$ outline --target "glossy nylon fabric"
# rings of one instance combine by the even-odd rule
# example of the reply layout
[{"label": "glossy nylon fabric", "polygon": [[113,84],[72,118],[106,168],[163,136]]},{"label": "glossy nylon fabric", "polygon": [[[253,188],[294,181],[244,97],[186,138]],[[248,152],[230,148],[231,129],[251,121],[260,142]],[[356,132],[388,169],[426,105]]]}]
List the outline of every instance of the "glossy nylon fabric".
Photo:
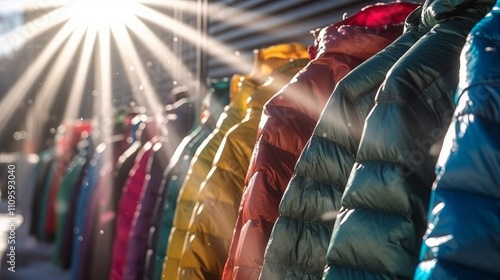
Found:
[{"label": "glossy nylon fabric", "polygon": [[264,252],[272,227],[278,216],[278,204],[293,173],[293,169],[303,148],[310,137],[323,108],[338,81],[359,64],[388,45],[402,33],[404,20],[418,5],[405,3],[395,3],[370,6],[342,21],[316,31],[315,44],[309,47],[309,52],[312,59],[286,86],[267,103],[264,109],[259,132],[248,172],[246,176],[244,193],[242,199],[227,261],[224,268],[223,279],[258,279],[262,267]]},{"label": "glossy nylon fabric", "polygon": [[151,167],[147,175],[137,201],[136,207],[128,237],[125,256],[124,271],[124,275],[123,279],[128,279],[133,278],[142,279],[144,274],[144,265],[147,248],[147,239],[151,220],[152,212],[160,183],[165,165],[159,154],[163,153],[162,146],[166,143],[157,142],[152,149],[151,162]]},{"label": "glossy nylon fabric", "polygon": [[[173,223],[170,230],[169,241],[165,249],[165,257],[162,261],[162,271],[161,275],[162,279],[170,279],[171,275],[176,275],[177,268],[182,248],[184,237],[188,229],[189,222],[195,203],[196,196],[200,186],[206,175],[209,171],[216,152],[224,136],[231,127],[238,123],[245,117],[246,105],[245,101],[251,93],[252,88],[246,83],[240,82],[241,75],[234,75],[232,84],[239,85],[231,88],[231,102],[219,119],[216,128],[203,142],[199,147],[191,161],[189,169],[177,197],[177,203],[173,219]],[[167,269],[172,266],[172,269]]]},{"label": "glossy nylon fabric", "polygon": [[46,242],[51,242],[54,236],[49,234],[45,229],[45,225],[47,216],[47,211],[49,207],[50,195],[51,186],[58,169],[58,157],[56,153],[51,161],[47,171],[48,173],[45,179],[46,179],[41,189],[41,193],[39,207],[37,214],[37,219],[40,222],[37,222],[36,235],[39,240]]},{"label": "glossy nylon fabric", "polygon": [[113,179],[112,183],[108,183],[106,197],[103,197],[104,203],[99,205],[99,211],[101,218],[96,222],[96,226],[99,230],[99,238],[95,239],[94,247],[99,249],[94,250],[89,262],[90,269],[89,276],[90,279],[109,279],[110,268],[112,260],[113,248],[113,241],[115,236],[116,214],[122,191],[129,174],[135,163],[136,157],[146,140],[137,139],[136,135],[140,135],[144,127],[142,120],[146,119],[145,115],[137,114],[131,121],[131,134],[135,137],[130,137],[131,143],[128,143],[128,147],[125,151],[118,155],[117,161],[114,169],[111,175]]},{"label": "glossy nylon fabric", "polygon": [[73,259],[72,257],[74,248],[73,243],[74,233],[78,210],[78,204],[80,200],[79,194],[81,194],[85,179],[88,175],[90,169],[90,165],[95,154],[95,145],[90,137],[85,140],[89,141],[87,149],[86,161],[83,167],[78,179],[75,183],[76,185],[72,187],[71,192],[68,198],[68,207],[65,220],[61,220],[62,224],[58,226],[63,227],[55,240],[60,239],[61,245],[59,252],[59,255],[64,264],[67,263],[74,270],[76,265],[72,263]]},{"label": "glossy nylon fabric", "polygon": [[91,124],[86,122],[79,122],[65,124],[58,127],[58,132],[56,136],[55,151],[54,157],[50,164],[47,171],[48,173],[39,192],[40,196],[36,196],[40,201],[33,205],[37,207],[36,214],[36,230],[36,236],[41,240],[47,242],[53,242],[55,238],[56,227],[55,223],[56,217],[56,204],[59,185],[62,178],[66,172],[68,166],[73,156],[75,155],[76,147],[82,133],[88,133],[91,129]]},{"label": "glossy nylon fabric", "polygon": [[[89,218],[87,219],[85,227],[88,233],[81,246],[86,246],[87,250],[83,261],[78,263],[86,269],[81,270],[81,279],[108,279],[112,256],[112,250],[114,234],[115,212],[110,210],[111,200],[115,184],[119,182],[116,177],[115,171],[122,167],[122,155],[129,152],[132,147],[139,149],[135,142],[131,144],[125,136],[127,134],[118,134],[113,136],[111,145],[114,153],[108,157],[112,159],[113,164],[102,169],[100,171],[98,184],[92,192],[92,196],[91,200],[87,206]],[[120,192],[123,185],[121,183]],[[129,121],[126,118],[125,122]]]},{"label": "glossy nylon fabric", "polygon": [[430,189],[435,177],[433,170],[444,132],[449,125],[454,108],[452,99],[458,83],[459,57],[469,31],[486,13],[493,3],[486,1],[436,1],[426,1],[422,9],[417,32],[424,35],[393,65],[375,97],[375,105],[367,118],[352,170],[342,198],[341,207],[338,214],[327,255],[328,266],[325,270],[324,279],[411,279],[418,263],[418,254],[422,237],[425,230]]},{"label": "glossy nylon fabric", "polygon": [[462,53],[461,70],[465,74],[460,77],[459,89],[457,93],[458,104],[451,124],[446,135],[436,168],[437,176],[433,189],[429,212],[428,225],[421,251],[421,261],[413,278],[418,280],[443,279],[500,279],[500,188],[500,114],[500,33],[498,29],[500,25],[500,1],[492,11],[473,28]]},{"label": "glossy nylon fabric", "polygon": [[104,159],[108,148],[105,143],[100,143],[95,149],[92,158],[89,163],[85,177],[82,182],[82,186],[80,187],[76,203],[76,210],[74,218],[74,222],[72,242],[71,269],[70,278],[72,280],[82,279],[83,270],[86,269],[81,265],[83,256],[85,258],[85,251],[86,247],[82,245],[85,238],[86,238],[85,233],[87,229],[85,228],[88,217],[88,211],[92,194],[99,181],[99,173],[101,169],[106,168],[106,163]]},{"label": "glossy nylon fabric", "polygon": [[163,176],[163,180],[160,186],[161,189],[155,205],[155,215],[152,228],[150,228],[148,240],[148,251],[146,257],[146,274],[144,279],[148,280],[152,279],[161,280],[161,275],[163,263],[166,253],[165,251],[172,226],[178,194],[189,169],[190,162],[198,148],[208,136],[212,133],[215,128],[215,121],[213,125],[204,124],[197,130],[193,131],[193,134],[185,138],[174,155],[171,164],[167,168]]},{"label": "glossy nylon fabric", "polygon": [[95,192],[95,197],[100,201],[96,205],[93,228],[92,250],[87,256],[85,275],[85,279],[109,279],[110,272],[113,259],[113,246],[115,235],[117,213],[123,188],[129,176],[130,170],[134,167],[136,158],[142,147],[148,140],[149,136],[147,130],[145,130],[147,117],[142,112],[140,108],[134,108],[139,113],[132,112],[130,117],[126,118],[125,123],[125,135],[129,135],[116,146],[128,147],[125,151],[121,148],[115,149],[115,153],[113,157],[116,163],[113,169],[106,174],[104,179],[99,186],[99,190]]},{"label": "glossy nylon fabric", "polygon": [[194,123],[194,112],[193,103],[186,99],[175,102],[168,112],[165,118],[164,123],[161,127],[165,132],[153,149],[152,164],[149,174],[146,179],[136,207],[131,229],[128,237],[125,267],[125,279],[132,277],[142,279],[144,275],[144,270],[147,247],[147,239],[152,222],[152,218],[155,204],[165,168],[169,163],[172,156],[182,140],[188,133]]},{"label": "glossy nylon fabric", "polygon": [[44,211],[44,230],[49,237],[51,241],[53,241],[57,227],[56,222],[57,218],[56,218],[58,210],[57,200],[60,182],[67,170],[68,166],[76,153],[77,149],[77,145],[80,140],[83,133],[88,135],[92,129],[92,124],[87,121],[77,121],[77,122],[66,124],[62,126],[64,131],[61,138],[57,141],[56,146],[57,159],[54,172],[55,172],[48,190],[48,198],[46,208]]},{"label": "glossy nylon fabric", "polygon": [[73,159],[66,174],[61,180],[61,184],[58,195],[58,201],[59,209],[57,215],[57,227],[54,252],[52,260],[57,265],[63,268],[69,268],[71,259],[71,243],[73,232],[74,215],[76,210],[76,204],[77,194],[79,191],[89,163],[93,150],[92,144],[87,140],[83,140],[79,145],[78,152]]},{"label": "glossy nylon fabric", "polygon": [[167,245],[176,205],[179,192],[189,169],[190,163],[197,149],[216,127],[216,123],[230,99],[230,93],[231,81],[228,79],[217,80],[211,79],[208,81],[209,91],[203,102],[202,109],[202,123],[199,127],[183,140],[176,150],[169,165],[165,170],[161,184],[155,207],[152,225],[149,232],[148,243],[148,251],[146,257],[145,272],[145,280],[155,279],[157,280],[161,279],[161,275],[163,263],[166,254],[165,249]]},{"label": "glossy nylon fabric", "polygon": [[104,219],[105,215],[101,211],[101,205],[103,205],[108,196],[107,194],[110,190],[112,179],[112,172],[114,168],[115,155],[123,152],[123,142],[124,138],[119,135],[116,137],[110,137],[109,150],[104,155],[105,160],[104,165],[99,171],[99,176],[97,180],[96,185],[93,189],[87,205],[85,223],[83,229],[83,239],[80,245],[80,255],[78,265],[80,268],[81,266],[79,279],[91,279],[91,275],[93,268],[91,266],[96,257],[102,258],[102,248],[97,246],[103,236],[103,229],[99,227],[99,222]]},{"label": "glossy nylon fabric", "polygon": [[[67,218],[71,193],[73,188],[76,188],[79,175],[81,174],[85,163],[85,157],[79,154],[77,154],[69,165],[66,173],[61,180],[58,194],[57,203],[59,204],[60,210],[56,217],[58,226],[56,230],[54,252],[52,256],[52,260],[54,264],[62,268],[69,268],[71,258],[63,258],[61,253],[63,244],[64,233],[65,228],[67,228],[67,223],[71,223],[72,219]],[[71,244],[64,244],[64,246],[68,246],[71,247]],[[70,228],[72,229],[72,224]]]},{"label": "glossy nylon fabric", "polygon": [[41,216],[43,204],[43,195],[45,191],[45,187],[51,179],[51,168],[53,163],[56,159],[56,154],[55,147],[51,146],[39,154],[40,159],[37,165],[36,181],[35,181],[33,198],[31,212],[31,218],[32,216],[30,227],[30,234],[35,236],[37,239],[41,239],[41,237],[38,233],[42,218]]},{"label": "glossy nylon fabric", "polygon": [[[230,243],[236,219],[238,208],[241,198],[244,181],[255,142],[264,104],[284,86],[300,70],[308,63],[309,59],[292,60],[278,69],[269,76],[271,81],[257,87],[248,102],[248,110],[245,119],[239,124],[233,127],[226,135],[217,153],[211,170],[201,187],[198,195],[196,207],[193,211],[193,217],[190,226],[190,231],[180,263],[179,279],[221,279],[222,270],[227,258]],[[307,56],[307,52],[303,51],[302,56]]]},{"label": "glossy nylon fabric", "polygon": [[361,64],[346,75],[336,86],[322,113],[311,138],[304,149],[295,167],[294,174],[287,187],[279,206],[279,216],[273,228],[265,251],[263,268],[259,279],[321,279],[326,262],[326,253],[334,222],[335,212],[340,206],[340,200],[351,168],[354,163],[354,158],[362,131],[363,122],[373,105],[373,99],[388,70],[420,37],[412,31],[412,23],[419,18],[412,13],[406,23],[406,33],[397,39],[386,48]]},{"label": "glossy nylon fabric", "polygon": [[[250,74],[243,77],[238,77],[239,81],[233,83],[231,91],[231,103],[226,115],[221,116],[218,123],[224,122],[224,127],[218,125],[219,129],[216,129],[211,137],[207,138],[206,143],[201,145],[191,163],[190,170],[180,191],[174,219],[174,225],[170,234],[169,243],[162,273],[162,279],[176,279],[183,246],[197,197],[201,184],[209,172],[217,150],[225,134],[230,128],[238,123],[245,117],[247,106],[246,102],[248,97],[252,94],[255,88],[255,83],[259,84],[266,80],[271,72],[286,63],[291,59],[301,58],[298,52],[303,56],[307,56],[306,48],[300,44],[294,43],[282,44],[255,51],[254,66],[253,70]],[[233,93],[237,95],[234,98]]]},{"label": "glossy nylon fabric", "polygon": [[153,150],[153,147],[156,142],[148,141],[141,149],[141,150],[137,156],[134,166],[131,170],[127,182],[123,188],[118,208],[116,221],[115,236],[113,243],[113,252],[110,275],[110,280],[119,280],[124,279],[124,273],[126,253],[129,233],[132,226],[132,222],[138,200],[137,200],[144,186],[145,179],[148,174],[151,167],[151,162]]}]

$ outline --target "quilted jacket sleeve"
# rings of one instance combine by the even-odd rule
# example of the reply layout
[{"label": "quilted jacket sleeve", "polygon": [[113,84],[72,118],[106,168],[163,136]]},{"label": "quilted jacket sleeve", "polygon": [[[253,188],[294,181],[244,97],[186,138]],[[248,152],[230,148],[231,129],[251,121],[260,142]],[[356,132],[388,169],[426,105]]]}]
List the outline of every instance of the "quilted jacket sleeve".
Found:
[{"label": "quilted jacket sleeve", "polygon": [[461,78],[458,94],[459,101],[451,124],[448,130],[437,165],[437,178],[433,191],[427,228],[421,252],[421,262],[415,274],[415,279],[500,279],[500,218],[498,214],[500,210],[500,146],[500,73],[500,34],[496,28],[500,25],[500,4],[497,2],[496,8],[471,31],[469,39],[462,53],[462,69],[464,74]]},{"label": "quilted jacket sleeve", "polygon": [[356,163],[352,169],[342,200],[342,206],[337,217],[327,256],[328,266],[325,273],[325,279],[411,279],[417,264],[421,238],[425,229],[425,222],[431,185],[434,179],[434,167],[444,130],[449,124],[454,108],[452,100],[458,81],[459,54],[465,42],[466,35],[478,20],[482,18],[491,6],[478,2],[455,7],[451,12],[430,19],[426,17],[429,7],[437,4],[438,0],[425,2],[418,31],[425,33],[394,65],[389,72],[375,99],[376,104],[368,116],[356,156]]},{"label": "quilted jacket sleeve", "polygon": [[295,172],[284,194],[279,207],[279,216],[271,233],[264,257],[264,263],[260,279],[321,279],[326,262],[325,257],[328,243],[334,222],[334,213],[340,206],[340,199],[351,168],[354,162],[354,157],[360,137],[364,119],[373,105],[373,97],[391,65],[420,37],[412,27],[410,31],[403,35],[381,52],[367,60],[344,77],[337,85],[321,115],[311,138],[302,153],[295,168]]}]

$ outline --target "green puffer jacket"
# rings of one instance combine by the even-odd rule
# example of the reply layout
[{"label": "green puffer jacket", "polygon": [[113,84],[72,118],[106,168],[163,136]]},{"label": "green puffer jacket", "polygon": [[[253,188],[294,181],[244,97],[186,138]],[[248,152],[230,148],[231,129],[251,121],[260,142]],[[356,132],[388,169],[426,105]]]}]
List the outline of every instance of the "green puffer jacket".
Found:
[{"label": "green puffer jacket", "polygon": [[327,255],[328,266],[324,275],[324,279],[412,279],[418,260],[420,245],[425,230],[430,191],[435,177],[434,169],[442,138],[448,127],[454,110],[453,97],[458,83],[460,54],[468,32],[491,8],[495,0],[427,0],[422,9],[418,29],[424,36],[393,65],[377,94],[374,107],[367,118],[356,156],[356,162],[351,172],[344,194]]},{"label": "green puffer jacket", "polygon": [[370,58],[347,74],[337,85],[321,115],[311,138],[302,153],[295,168],[295,172],[284,194],[279,207],[279,217],[274,226],[265,252],[263,268],[260,276],[261,280],[286,279],[321,279],[326,262],[325,256],[335,220],[327,217],[339,209],[342,193],[355,160],[354,158],[362,131],[364,120],[372,107],[375,94],[382,83],[388,70],[422,35],[416,31],[415,24],[419,20],[414,11],[406,21],[405,33],[386,48]]}]

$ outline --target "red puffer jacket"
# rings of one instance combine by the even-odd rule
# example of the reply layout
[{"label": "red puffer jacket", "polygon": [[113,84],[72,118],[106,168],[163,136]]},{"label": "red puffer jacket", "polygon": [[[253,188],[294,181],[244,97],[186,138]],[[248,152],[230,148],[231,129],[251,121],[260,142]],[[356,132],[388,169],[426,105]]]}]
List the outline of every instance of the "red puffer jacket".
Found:
[{"label": "red puffer jacket", "polygon": [[261,123],[258,138],[247,175],[246,186],[241,203],[228,258],[224,270],[223,279],[258,279],[262,267],[264,251],[274,224],[278,216],[278,205],[292,175],[294,166],[303,148],[310,137],[321,112],[337,82],[352,69],[388,45],[402,33],[404,21],[407,15],[415,9],[418,5],[399,2],[395,3],[370,6],[342,21],[328,26],[315,33],[315,43],[309,49],[311,61],[294,79],[266,104]]}]

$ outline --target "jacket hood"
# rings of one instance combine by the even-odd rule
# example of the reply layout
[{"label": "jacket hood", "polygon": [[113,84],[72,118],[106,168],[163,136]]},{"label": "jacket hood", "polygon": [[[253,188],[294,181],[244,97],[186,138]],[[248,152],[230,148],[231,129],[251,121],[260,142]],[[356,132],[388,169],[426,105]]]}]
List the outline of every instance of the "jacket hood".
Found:
[{"label": "jacket hood", "polygon": [[256,50],[254,50],[254,65],[252,71],[247,77],[255,81],[255,83],[260,84],[264,83],[269,75],[270,75],[282,66],[289,62],[290,59],[297,59],[308,58],[307,47],[299,43],[284,43]]},{"label": "jacket hood", "polygon": [[[250,74],[244,75],[234,74],[230,83],[230,99],[231,97],[230,107],[246,110],[248,105],[249,97],[258,98],[255,96],[262,94],[263,91],[257,90],[260,87],[266,87],[270,89],[271,87],[267,87],[271,82],[270,76],[282,72],[289,67],[288,64],[292,61],[298,59],[303,59],[308,58],[307,48],[304,45],[296,43],[288,43],[273,46],[254,51],[254,64],[253,69]],[[270,94],[273,95],[282,87],[273,86],[274,92]],[[261,97],[267,101],[271,97],[265,97]]]},{"label": "jacket hood", "polygon": [[288,83],[295,74],[306,66],[309,61],[308,59],[289,59],[287,63],[283,65],[270,75],[267,80],[263,85],[259,86],[252,96],[251,95],[247,101],[248,103],[248,108],[255,109],[259,109],[263,108],[264,104],[267,102]]},{"label": "jacket hood", "polygon": [[494,0],[428,0],[424,5],[422,15],[421,13],[422,26],[426,29],[425,32],[433,28],[435,25],[452,17],[456,18],[460,18],[465,21],[474,22],[474,23],[483,18],[486,13],[491,9],[492,5],[497,2]]},{"label": "jacket hood", "polygon": [[229,93],[230,89],[230,80],[227,78],[220,79],[208,79],[206,80],[208,90],[206,95],[202,102],[200,110],[200,120],[203,124],[207,122],[215,124],[216,121],[224,110],[225,106],[229,103],[230,99]]},{"label": "jacket hood", "polygon": [[242,75],[234,75],[233,77],[231,89],[231,99],[230,108],[239,109],[245,111],[247,108],[247,100],[255,90],[256,86],[254,82],[246,76]]},{"label": "jacket hood", "polygon": [[315,30],[311,32],[315,38],[314,45],[309,47],[309,55],[311,59],[317,58],[328,53],[340,53],[364,60],[373,55],[373,49],[380,49],[380,46],[386,46],[396,38],[401,35],[406,17],[410,13],[420,5],[412,3],[396,2],[387,4],[378,4],[366,7],[352,16],[346,19],[323,28]]},{"label": "jacket hood", "polygon": [[238,85],[240,81],[240,77],[243,75],[238,74],[234,74],[231,78],[229,85],[229,103],[230,105],[234,102],[237,97],[238,91]]}]

